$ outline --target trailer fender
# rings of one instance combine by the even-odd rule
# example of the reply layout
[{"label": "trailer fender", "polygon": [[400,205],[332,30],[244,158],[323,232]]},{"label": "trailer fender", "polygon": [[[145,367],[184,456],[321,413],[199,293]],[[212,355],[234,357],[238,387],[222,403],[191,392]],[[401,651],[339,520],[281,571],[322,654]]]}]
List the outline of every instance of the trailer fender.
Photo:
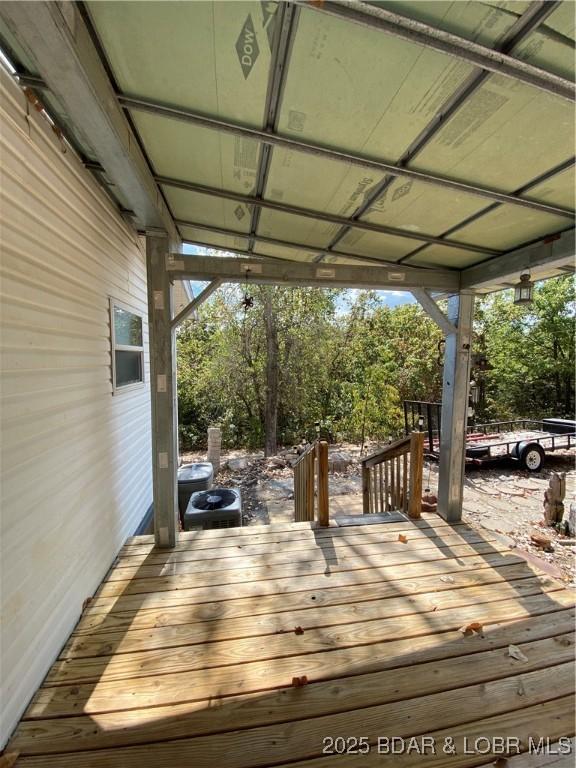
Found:
[{"label": "trailer fender", "polygon": [[527,441],[518,443],[511,451],[511,455],[515,458],[519,460],[523,469],[533,472],[538,472],[542,467],[545,457],[545,450],[537,443]]}]

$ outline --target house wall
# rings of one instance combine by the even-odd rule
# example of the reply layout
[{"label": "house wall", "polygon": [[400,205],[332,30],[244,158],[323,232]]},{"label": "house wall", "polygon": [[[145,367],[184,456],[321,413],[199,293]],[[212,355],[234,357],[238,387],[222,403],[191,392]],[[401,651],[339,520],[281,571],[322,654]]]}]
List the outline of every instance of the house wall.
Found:
[{"label": "house wall", "polygon": [[1,664],[0,741],[3,745],[79,617],[84,599],[94,593],[126,537],[133,533],[152,501],[151,475],[150,386],[112,395],[109,297],[114,297],[143,315],[147,350],[145,248],[94,179],[4,72],[0,76],[0,140],[1,346],[1,509],[0,532]]}]

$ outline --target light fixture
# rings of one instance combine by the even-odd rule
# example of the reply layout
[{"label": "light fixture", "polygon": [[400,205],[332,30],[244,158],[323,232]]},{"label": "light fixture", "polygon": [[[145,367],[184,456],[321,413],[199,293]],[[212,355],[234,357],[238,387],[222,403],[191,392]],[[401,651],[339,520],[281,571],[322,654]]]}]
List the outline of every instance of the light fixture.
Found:
[{"label": "light fixture", "polygon": [[470,400],[472,404],[477,404],[479,401],[480,391],[478,386],[475,380],[471,380],[469,386]]},{"label": "light fixture", "polygon": [[514,299],[514,305],[520,305],[528,304],[532,303],[533,297],[533,282],[530,281],[530,274],[526,273],[520,276],[520,282],[515,286]]},{"label": "light fixture", "polygon": [[422,431],[423,430],[424,422],[424,418],[421,414],[418,418],[418,427],[419,431]]}]

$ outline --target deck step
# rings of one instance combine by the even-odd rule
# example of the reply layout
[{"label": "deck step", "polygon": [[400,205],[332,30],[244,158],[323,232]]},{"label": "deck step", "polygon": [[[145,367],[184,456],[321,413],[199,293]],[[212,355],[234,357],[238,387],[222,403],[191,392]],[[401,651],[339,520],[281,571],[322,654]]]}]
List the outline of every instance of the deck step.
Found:
[{"label": "deck step", "polygon": [[350,515],[334,515],[333,520],[339,527],[377,524],[388,523],[407,522],[408,518],[404,513],[397,511],[391,511],[382,514]]}]

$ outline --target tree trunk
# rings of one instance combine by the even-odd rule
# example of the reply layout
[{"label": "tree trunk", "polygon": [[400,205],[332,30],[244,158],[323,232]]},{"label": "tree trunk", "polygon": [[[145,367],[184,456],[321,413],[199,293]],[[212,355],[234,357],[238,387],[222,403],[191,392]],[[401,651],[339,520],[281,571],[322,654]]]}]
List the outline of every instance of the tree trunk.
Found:
[{"label": "tree trunk", "polygon": [[263,290],[264,298],[264,318],[265,322],[267,355],[266,362],[266,391],[265,414],[265,458],[277,454],[277,430],[279,389],[278,384],[279,379],[278,370],[278,333],[275,313],[272,301],[274,288],[267,287]]}]

